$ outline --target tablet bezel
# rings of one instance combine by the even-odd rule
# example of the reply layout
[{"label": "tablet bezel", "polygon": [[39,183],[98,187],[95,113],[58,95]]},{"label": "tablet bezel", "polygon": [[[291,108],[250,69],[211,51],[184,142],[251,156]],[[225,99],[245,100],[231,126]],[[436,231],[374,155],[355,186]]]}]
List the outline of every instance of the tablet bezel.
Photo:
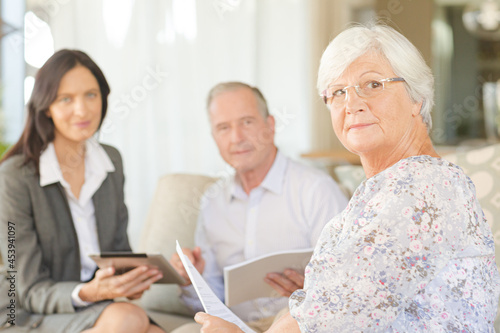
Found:
[{"label": "tablet bezel", "polygon": [[122,274],[134,268],[142,265],[153,266],[157,267],[163,274],[163,278],[155,282],[159,284],[177,284],[182,285],[186,283],[186,281],[165,258],[163,255],[159,254],[134,253],[130,252],[101,252],[103,253],[89,255],[90,258],[95,261],[99,268],[104,268],[114,266],[116,271],[116,275]]}]

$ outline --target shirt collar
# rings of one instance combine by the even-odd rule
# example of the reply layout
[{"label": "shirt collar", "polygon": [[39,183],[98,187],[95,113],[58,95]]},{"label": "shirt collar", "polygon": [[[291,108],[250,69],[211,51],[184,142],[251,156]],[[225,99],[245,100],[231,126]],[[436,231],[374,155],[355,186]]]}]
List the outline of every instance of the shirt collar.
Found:
[{"label": "shirt collar", "polygon": [[260,186],[276,194],[281,194],[282,192],[285,173],[286,168],[288,163],[288,159],[278,151],[274,162],[271,168],[264,179]]},{"label": "shirt collar", "polygon": [[86,166],[91,171],[96,174],[104,174],[116,171],[114,165],[108,155],[102,146],[93,138],[86,140],[86,156],[85,160]]},{"label": "shirt collar", "polygon": [[42,187],[51,184],[64,181],[62,174],[56,155],[54,147],[52,141],[42,153],[40,157],[39,163],[40,179],[40,186]]},{"label": "shirt collar", "polygon": [[[86,173],[86,178],[89,173],[98,174],[103,174],[115,171],[114,165],[107,154],[99,143],[95,139],[91,138],[86,141],[86,154],[85,159]],[[64,185],[68,185],[67,184],[63,177],[52,141],[43,152],[40,157],[39,167],[40,173],[40,186],[44,187],[50,184],[59,182]]]},{"label": "shirt collar", "polygon": [[[267,190],[276,194],[281,194],[282,192],[285,172],[288,162],[287,158],[278,150],[274,161],[270,169],[261,183],[257,188],[261,188]],[[248,196],[243,189],[236,175],[232,178],[232,182],[228,196],[228,200],[235,198],[243,200],[247,198]]]}]

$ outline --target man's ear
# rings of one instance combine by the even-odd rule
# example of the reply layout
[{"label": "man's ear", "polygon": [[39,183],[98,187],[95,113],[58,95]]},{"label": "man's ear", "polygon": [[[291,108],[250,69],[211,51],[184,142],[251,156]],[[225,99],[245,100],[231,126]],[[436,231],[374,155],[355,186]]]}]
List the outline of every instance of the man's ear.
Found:
[{"label": "man's ear", "polygon": [[269,115],[266,120],[266,123],[267,121],[269,127],[271,128],[274,133],[275,131],[275,118],[271,115]]}]

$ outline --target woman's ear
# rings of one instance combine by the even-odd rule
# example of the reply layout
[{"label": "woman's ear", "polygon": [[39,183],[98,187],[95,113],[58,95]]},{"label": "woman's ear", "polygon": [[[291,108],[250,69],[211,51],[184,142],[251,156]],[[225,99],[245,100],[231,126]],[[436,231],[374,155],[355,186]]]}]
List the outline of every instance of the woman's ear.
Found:
[{"label": "woman's ear", "polygon": [[45,115],[49,118],[51,118],[51,115],[50,110],[46,110],[48,111],[45,111]]},{"label": "woman's ear", "polygon": [[423,101],[421,101],[421,102],[413,104],[412,112],[412,116],[415,117],[419,115],[420,115],[421,110],[423,106]]}]

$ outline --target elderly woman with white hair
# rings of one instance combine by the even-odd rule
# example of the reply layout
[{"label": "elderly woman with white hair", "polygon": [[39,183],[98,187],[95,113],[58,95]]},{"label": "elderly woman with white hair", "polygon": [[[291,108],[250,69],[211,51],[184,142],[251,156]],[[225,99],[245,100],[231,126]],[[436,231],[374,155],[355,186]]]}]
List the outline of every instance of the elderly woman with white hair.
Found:
[{"label": "elderly woman with white hair", "polygon": [[[476,197],[474,185],[459,167],[439,157],[435,151],[428,134],[431,127],[430,111],[433,105],[433,76],[417,49],[401,34],[386,26],[376,25],[372,27],[356,26],[345,30],[333,40],[323,54],[319,71],[318,88],[330,112],[334,131],[345,148],[359,155],[367,178],[356,190],[346,209],[327,224],[322,233],[306,271],[304,289],[295,291],[290,298],[290,313],[271,326],[270,332],[492,332],[500,291],[500,276],[495,264],[492,234]],[[200,312],[194,319],[204,324],[203,332],[240,331],[235,326]]]}]

